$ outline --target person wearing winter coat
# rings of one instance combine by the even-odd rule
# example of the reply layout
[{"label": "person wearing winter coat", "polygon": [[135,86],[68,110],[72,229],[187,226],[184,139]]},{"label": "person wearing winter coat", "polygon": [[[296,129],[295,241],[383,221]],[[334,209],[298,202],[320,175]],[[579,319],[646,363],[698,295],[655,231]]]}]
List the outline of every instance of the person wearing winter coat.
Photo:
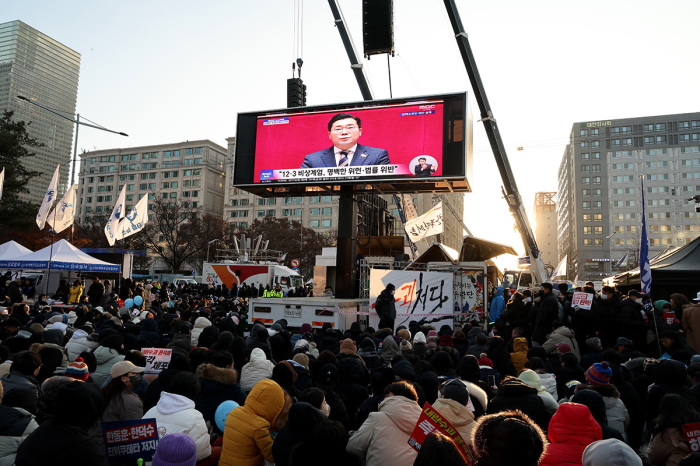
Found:
[{"label": "person wearing winter coat", "polygon": [[538,394],[537,389],[514,377],[507,377],[502,383],[497,392],[495,397],[489,402],[487,413],[492,414],[503,411],[514,410],[518,409],[527,415],[545,432],[547,428],[551,417],[550,411],[546,408],[542,399]]},{"label": "person wearing winter coat", "polygon": [[587,447],[584,451],[582,459],[583,466],[598,466],[604,464],[607,466],[644,466],[641,459],[632,448],[621,441],[616,439],[607,439],[594,442]]},{"label": "person wearing winter coat", "polygon": [[646,347],[647,324],[643,314],[644,308],[642,303],[643,299],[641,293],[637,290],[630,290],[627,298],[621,301],[620,306],[620,310],[618,315],[619,321],[619,335],[632,339],[635,348],[641,349]]},{"label": "person wearing winter coat", "polygon": [[199,342],[199,338],[204,328],[210,327],[212,324],[210,320],[205,317],[199,317],[195,320],[194,327],[191,332],[190,337],[190,343],[193,348],[198,346]]},{"label": "person wearing winter coat", "polygon": [[201,391],[194,400],[196,409],[201,412],[205,421],[209,421],[212,426],[217,429],[215,419],[215,414],[216,410],[221,403],[227,400],[232,400],[240,405],[244,404],[246,397],[245,393],[238,383],[238,373],[231,367],[218,367],[213,364],[199,364],[196,370],[196,374],[199,378]]},{"label": "person wearing winter coat", "polygon": [[[6,403],[0,404],[0,466],[14,466],[16,453],[19,446],[38,426],[34,416],[24,409],[20,407],[11,406]],[[0,383],[0,403],[3,399],[3,387]]]},{"label": "person wearing winter coat", "polygon": [[70,340],[66,343],[65,347],[69,361],[73,361],[84,352],[90,352],[100,344],[96,341],[90,339],[87,331],[81,328],[74,331],[74,332]]},{"label": "person wearing winter coat", "polygon": [[567,344],[571,347],[571,352],[576,355],[579,360],[581,356],[578,343],[576,340],[574,331],[567,327],[559,320],[555,320],[552,324],[553,331],[547,336],[547,340],[542,345],[545,350],[549,353],[556,353],[558,344]]},{"label": "person wearing winter coat", "polygon": [[547,391],[545,387],[541,384],[541,380],[538,374],[528,368],[520,373],[518,378],[533,388],[537,389],[537,394],[542,400],[546,408],[553,413],[557,410],[559,406],[557,402]]},{"label": "person wearing winter coat", "polygon": [[147,318],[140,322],[141,329],[137,338],[147,340],[154,347],[160,339],[160,336],[157,331],[158,323],[155,319]]},{"label": "person wearing winter coat", "polygon": [[0,379],[0,383],[2,383],[4,395],[6,395],[13,390],[25,390],[29,392],[34,403],[38,402],[39,396],[39,388],[35,377],[38,375],[42,365],[42,360],[38,353],[30,351],[22,351],[14,356],[10,368],[10,372],[4,375]]},{"label": "person wearing winter coat", "polygon": [[666,395],[673,393],[683,396],[694,408],[700,410],[700,406],[697,399],[690,388],[687,385],[687,370],[684,364],[678,361],[672,360],[663,360],[659,364],[656,370],[656,382],[648,390],[646,405],[648,427],[652,422],[660,413],[659,407],[661,399]]},{"label": "person wearing winter coat", "polygon": [[548,436],[550,442],[545,448],[545,452],[539,464],[541,466],[558,465],[582,465],[582,455],[586,447],[595,441],[602,440],[602,431],[600,426],[595,420],[586,406],[569,402],[561,404],[549,423]]},{"label": "person wearing winter coat", "polygon": [[100,447],[93,439],[89,437],[86,431],[97,419],[103,407],[103,399],[96,385],[79,381],[72,381],[59,389],[51,406],[52,416],[41,424],[19,445],[15,462],[16,466],[53,465],[71,465],[81,461],[97,466],[107,466],[108,462],[105,449]]},{"label": "person wearing winter coat", "polygon": [[[606,406],[602,396],[597,392],[593,390],[584,388],[582,389],[578,388],[569,401],[587,406],[591,414],[601,427],[602,435],[603,440],[613,438],[624,442],[625,438],[621,433],[607,424]],[[577,388],[581,386],[580,384]]]},{"label": "person wearing winter coat", "polygon": [[201,461],[211,456],[212,452],[210,444],[210,438],[205,421],[201,413],[195,409],[194,399],[200,391],[200,386],[197,378],[194,374],[186,372],[179,372],[172,379],[168,385],[168,391],[163,391],[156,406],[146,412],[142,419],[156,418],[159,436],[161,438],[169,434],[176,433],[186,434],[194,440],[197,446],[197,462]]},{"label": "person wearing winter coat", "polygon": [[370,397],[367,388],[370,382],[370,377],[369,372],[362,358],[357,354],[355,343],[351,338],[341,340],[340,351],[336,358],[336,363],[338,367],[341,395],[349,415],[351,424],[354,420],[355,414],[364,400]]},{"label": "person wearing winter coat", "polygon": [[676,394],[670,394],[663,397],[659,406],[659,416],[652,422],[652,438],[648,452],[648,458],[650,463],[655,466],[677,466],[682,458],[690,454],[691,450],[683,432],[683,425],[700,421],[700,413],[681,396]]},{"label": "person wearing winter coat", "polygon": [[[685,332],[685,337],[687,342],[695,351],[700,353],[700,301],[694,300],[696,302],[683,308],[676,308],[678,309],[682,309],[682,315],[681,320],[683,329]],[[680,305],[676,301],[672,299],[674,305]],[[682,300],[677,297],[677,301]]]},{"label": "person wearing winter coat", "polygon": [[367,419],[353,436],[349,440],[346,448],[347,452],[357,455],[366,466],[378,466],[392,464],[413,464],[418,452],[409,445],[408,441],[419,418],[422,410],[417,403],[417,395],[412,386],[406,382],[395,382],[385,389],[386,399],[380,403],[378,412],[370,413]]},{"label": "person wearing winter coat", "polygon": [[378,354],[375,342],[369,337],[365,337],[360,344],[357,353],[362,358],[365,363],[366,367],[370,368],[374,367],[379,357]]},{"label": "person wearing winter coat", "polygon": [[326,416],[318,409],[306,402],[298,402],[290,406],[287,425],[282,428],[274,440],[272,450],[275,466],[290,466],[290,456],[294,447],[299,445],[309,438],[314,427],[326,420]]},{"label": "person wearing winter coat", "polygon": [[559,304],[557,299],[553,293],[553,288],[551,283],[542,283],[541,290],[540,300],[537,307],[534,309],[536,313],[532,337],[532,341],[542,345],[546,340],[546,335],[551,332],[552,323],[558,318],[559,310]]},{"label": "person wearing winter coat", "polygon": [[419,358],[424,358],[425,353],[429,349],[427,345],[427,341],[426,337],[424,333],[419,331],[414,335],[412,343],[413,350]]},{"label": "person wearing winter coat", "polygon": [[97,362],[97,366],[94,372],[90,374],[95,384],[100,388],[108,378],[111,368],[118,362],[124,360],[125,356],[116,349],[118,347],[122,347],[122,338],[116,335],[105,338],[101,345],[96,348],[93,354],[94,354]]},{"label": "person wearing winter coat", "polygon": [[613,373],[607,362],[603,361],[602,363],[597,363],[590,367],[586,372],[586,378],[589,386],[580,386],[580,389],[589,388],[596,391],[601,394],[605,403],[607,421],[608,425],[618,431],[624,436],[630,423],[630,417],[627,409],[624,403],[620,398],[620,394],[616,387],[610,383],[610,379]]},{"label": "person wearing winter coat", "polygon": [[262,349],[258,348],[254,348],[250,356],[250,361],[244,365],[241,374],[241,389],[245,392],[250,392],[255,385],[262,379],[270,378],[275,365],[268,359]]},{"label": "person wearing winter coat", "polygon": [[511,361],[515,369],[516,374],[520,373],[524,369],[525,365],[528,361],[527,353],[529,349],[526,337],[517,337],[512,340],[513,346],[513,352],[510,353]]},{"label": "person wearing winter coat", "polygon": [[476,466],[537,466],[547,443],[547,438],[537,423],[521,411],[505,410],[505,411],[483,416],[478,421],[473,431],[470,441],[477,460]]},{"label": "person wearing winter coat", "polygon": [[219,466],[261,466],[263,462],[274,463],[273,450],[273,440],[270,433],[281,430],[287,422],[292,400],[276,382],[265,378],[255,385],[246,399],[245,404],[231,411],[227,418],[224,432],[222,453],[219,462]]},{"label": "person wearing winter coat", "polygon": [[467,406],[470,400],[470,395],[464,383],[458,379],[452,379],[444,383],[440,390],[442,398],[438,398],[432,406],[438,412],[456,429],[462,438],[468,441],[476,424],[474,419],[474,415]]},{"label": "person wearing winter coat", "polygon": [[505,310],[506,306],[505,300],[503,295],[504,293],[504,289],[501,285],[495,288],[494,296],[492,299],[489,307],[490,311],[489,316],[491,322],[495,322],[502,319],[500,318]]},{"label": "person wearing winter coat", "polygon": [[84,288],[79,280],[75,280],[73,285],[70,289],[69,301],[67,301],[71,304],[78,304],[82,296]]}]

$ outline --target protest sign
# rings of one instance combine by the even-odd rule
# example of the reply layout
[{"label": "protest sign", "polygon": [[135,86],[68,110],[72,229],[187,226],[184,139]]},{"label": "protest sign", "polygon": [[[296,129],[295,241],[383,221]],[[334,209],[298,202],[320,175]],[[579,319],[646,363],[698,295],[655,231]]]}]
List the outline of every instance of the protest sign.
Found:
[{"label": "protest sign", "polygon": [[106,450],[110,462],[122,462],[130,459],[135,460],[140,458],[149,461],[151,460],[157,448],[158,442],[158,432],[155,418],[146,419],[106,422],[101,423]]},{"label": "protest sign", "polygon": [[143,374],[159,374],[162,370],[167,369],[172,356],[172,349],[156,348],[143,348],[142,352],[146,359],[146,368]]},{"label": "protest sign", "polygon": [[590,293],[580,292],[574,292],[573,296],[572,307],[576,307],[577,306],[581,309],[590,310],[593,300],[594,294]]},{"label": "protest sign", "polygon": [[451,424],[428,403],[426,402],[416,425],[408,441],[409,445],[418,451],[420,451],[422,445],[427,437],[436,430],[453,439],[457,445],[464,458],[467,465],[472,466],[476,463],[468,444]]},{"label": "protest sign", "polygon": [[690,423],[682,425],[682,427],[686,440],[688,443],[692,452],[696,452],[700,451],[700,423]]}]

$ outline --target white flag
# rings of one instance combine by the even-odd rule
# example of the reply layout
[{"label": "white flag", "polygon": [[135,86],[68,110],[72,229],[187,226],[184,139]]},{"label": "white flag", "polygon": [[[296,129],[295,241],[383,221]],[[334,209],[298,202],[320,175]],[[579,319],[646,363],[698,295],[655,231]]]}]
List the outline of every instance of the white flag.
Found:
[{"label": "white flag", "polygon": [[564,257],[559,263],[553,273],[550,279],[554,279],[558,277],[564,277],[564,280],[567,276],[567,257],[569,257],[565,255]]},{"label": "white flag", "polygon": [[439,203],[428,212],[405,223],[405,230],[411,240],[415,242],[428,236],[443,233],[444,229],[444,224],[442,203]]},{"label": "white flag", "polygon": [[55,199],[56,195],[59,173],[60,163],[56,169],[44,197],[36,218],[36,222],[40,230],[44,228],[47,216]]},{"label": "white flag", "polygon": [[148,221],[148,195],[144,195],[141,199],[119,224],[116,233],[116,240],[120,240],[141,231],[145,226]]},{"label": "white flag", "polygon": [[124,208],[126,185],[125,183],[119,196],[104,230],[110,246],[113,246],[116,240],[116,235],[119,224],[119,220],[124,217]]},{"label": "white flag", "polygon": [[74,185],[66,192],[60,202],[56,206],[53,212],[48,216],[48,222],[57,233],[59,233],[74,223],[77,185]]},{"label": "white flag", "polygon": [[3,189],[4,185],[5,170],[4,166],[2,170],[0,173],[0,199],[2,196]]}]

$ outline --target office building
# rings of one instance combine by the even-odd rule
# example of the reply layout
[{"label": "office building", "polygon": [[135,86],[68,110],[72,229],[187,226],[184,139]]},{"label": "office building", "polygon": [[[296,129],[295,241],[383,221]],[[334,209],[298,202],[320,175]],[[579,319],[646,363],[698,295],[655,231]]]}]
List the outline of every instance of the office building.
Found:
[{"label": "office building", "polygon": [[[642,206],[642,177],[644,181],[647,228],[650,258],[668,249],[683,246],[698,236],[700,225],[691,197],[700,193],[700,113],[689,113],[573,123],[570,140],[564,152],[558,174],[559,202],[557,208],[559,243],[559,258],[568,255],[569,279],[596,280],[637,266],[639,258]],[[618,267],[613,266],[626,255],[627,259]]]},{"label": "office building", "polygon": [[18,95],[71,117],[75,114],[80,66],[80,54],[19,20],[0,24],[0,111],[14,111],[13,119],[32,123],[27,126],[29,135],[45,146],[30,149],[37,154],[26,161],[26,168],[40,172],[38,176],[31,179],[28,186],[30,192],[21,194],[20,199],[37,203],[41,202],[57,165],[61,164],[58,192],[60,196],[67,188],[73,144],[74,123],[29,103],[17,99]]},{"label": "office building", "polygon": [[544,263],[556,267],[559,261],[558,256],[557,214],[556,211],[556,192],[539,192],[535,194],[534,213],[535,225],[535,238]]},{"label": "office building", "polygon": [[[83,219],[92,215],[109,216],[123,186],[126,185],[126,212],[146,194],[152,199],[158,198],[172,202],[183,202],[185,206],[200,209],[205,213],[222,217],[225,186],[226,149],[208,140],[199,140],[176,143],[94,151],[81,154],[78,196],[78,218]],[[152,204],[149,203],[149,214],[153,215]]]}]

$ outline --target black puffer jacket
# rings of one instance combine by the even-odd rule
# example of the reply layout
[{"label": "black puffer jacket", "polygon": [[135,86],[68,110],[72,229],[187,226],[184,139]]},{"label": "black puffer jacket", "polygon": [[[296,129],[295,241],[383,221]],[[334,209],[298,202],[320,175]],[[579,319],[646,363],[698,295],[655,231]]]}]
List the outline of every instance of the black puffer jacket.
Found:
[{"label": "black puffer jacket", "polygon": [[487,410],[488,415],[509,410],[519,410],[528,415],[543,431],[547,430],[551,416],[538,394],[536,389],[513,377],[507,377],[499,388],[495,396],[489,403]]}]

